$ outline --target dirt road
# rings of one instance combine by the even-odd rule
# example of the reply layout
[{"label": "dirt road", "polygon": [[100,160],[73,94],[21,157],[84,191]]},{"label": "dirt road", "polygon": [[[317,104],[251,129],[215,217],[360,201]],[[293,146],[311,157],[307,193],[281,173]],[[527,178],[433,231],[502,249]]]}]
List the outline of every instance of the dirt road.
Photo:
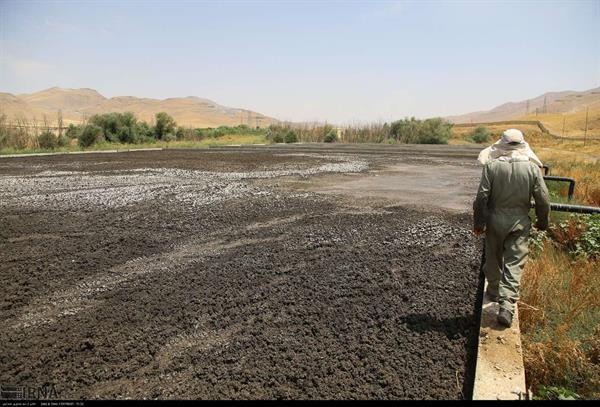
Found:
[{"label": "dirt road", "polygon": [[297,145],[215,149],[192,151],[161,151],[0,159],[0,325],[0,384],[39,386],[53,384],[62,398],[459,398],[468,397],[477,338],[476,302],[478,286],[479,242],[471,236],[469,207],[480,172],[475,163],[476,151],[465,147]]}]

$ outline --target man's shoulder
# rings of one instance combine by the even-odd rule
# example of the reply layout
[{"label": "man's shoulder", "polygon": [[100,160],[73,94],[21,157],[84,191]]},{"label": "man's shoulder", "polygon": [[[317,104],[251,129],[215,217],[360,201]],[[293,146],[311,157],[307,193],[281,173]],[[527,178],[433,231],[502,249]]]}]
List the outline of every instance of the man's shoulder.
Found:
[{"label": "man's shoulder", "polygon": [[511,158],[501,157],[502,158],[495,159],[487,162],[483,167],[492,168],[499,167],[514,164],[526,166],[528,168],[539,169],[540,167],[534,162],[527,158],[519,157],[515,158]]}]

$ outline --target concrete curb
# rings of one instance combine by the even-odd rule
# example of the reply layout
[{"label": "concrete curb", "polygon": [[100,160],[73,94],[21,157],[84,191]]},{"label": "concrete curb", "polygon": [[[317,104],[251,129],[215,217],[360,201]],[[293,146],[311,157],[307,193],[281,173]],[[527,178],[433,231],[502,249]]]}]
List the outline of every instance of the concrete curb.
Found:
[{"label": "concrete curb", "polygon": [[490,302],[485,294],[486,281],[483,292],[479,337],[473,393],[472,400],[524,400],[526,396],[526,388],[518,313],[518,309],[515,309],[512,328],[506,328],[498,324],[496,319],[499,306],[494,302]]},{"label": "concrete curb", "polygon": [[60,152],[52,153],[40,153],[18,154],[14,154],[0,155],[0,158],[13,158],[24,157],[43,156],[66,155],[89,154],[112,153],[134,152],[139,151],[160,151],[164,148],[140,148],[138,149],[122,149],[108,150],[86,151]]}]

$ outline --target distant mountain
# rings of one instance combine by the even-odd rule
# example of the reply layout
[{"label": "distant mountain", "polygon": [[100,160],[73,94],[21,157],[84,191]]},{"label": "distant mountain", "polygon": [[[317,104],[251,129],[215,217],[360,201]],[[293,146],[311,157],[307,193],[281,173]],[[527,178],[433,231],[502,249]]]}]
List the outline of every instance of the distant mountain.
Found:
[{"label": "distant mountain", "polygon": [[85,118],[97,113],[120,112],[133,112],[139,119],[151,122],[155,114],[163,111],[173,116],[179,125],[197,127],[217,127],[223,125],[236,125],[243,124],[263,127],[278,121],[275,119],[253,111],[223,106],[210,100],[194,97],[169,98],[164,100],[126,96],[107,98],[95,90],[86,88],[78,89],[67,89],[55,87],[35,93],[15,95],[8,93],[0,93],[0,113],[4,113],[11,119],[24,117],[28,120],[34,119],[41,121],[45,115],[51,124],[56,122],[58,111],[62,112],[64,123],[79,123]]},{"label": "distant mountain", "polygon": [[447,119],[455,123],[485,122],[502,121],[511,119],[522,118],[533,119],[536,115],[539,116],[561,114],[570,114],[585,111],[586,107],[596,110],[600,107],[600,88],[593,89],[581,92],[572,91],[554,92],[549,92],[534,98],[517,102],[511,102],[503,104],[487,111],[480,111],[454,116],[447,117]]}]

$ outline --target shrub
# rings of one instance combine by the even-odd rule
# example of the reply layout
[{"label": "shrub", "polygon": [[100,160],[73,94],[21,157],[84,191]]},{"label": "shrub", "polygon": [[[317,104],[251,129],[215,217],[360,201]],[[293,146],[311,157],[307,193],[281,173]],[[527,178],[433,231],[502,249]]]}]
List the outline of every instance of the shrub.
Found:
[{"label": "shrub", "polygon": [[424,144],[447,144],[452,134],[452,124],[440,118],[434,118],[432,119],[428,119],[423,122],[418,142]]},{"label": "shrub", "polygon": [[286,142],[284,143],[296,143],[298,140],[298,138],[296,134],[293,130],[288,130],[285,135],[284,141]]},{"label": "shrub", "polygon": [[103,131],[101,127],[93,124],[87,124],[83,129],[83,130],[79,136],[79,145],[82,147],[88,147],[94,144],[99,141],[103,138]]},{"label": "shrub", "polygon": [[491,133],[487,127],[483,126],[479,126],[474,129],[474,130],[471,135],[471,139],[476,143],[486,143],[490,141],[491,137]]},{"label": "shrub", "polygon": [[69,146],[70,142],[71,139],[65,134],[62,134],[64,135],[58,137],[57,140],[57,145],[60,147],[64,147]]},{"label": "shrub", "polygon": [[180,126],[180,127],[177,128],[176,135],[177,140],[181,140],[184,139],[186,132],[184,128]]},{"label": "shrub", "polygon": [[130,112],[120,113],[112,113],[92,115],[88,123],[100,127],[103,131],[104,138],[110,142],[132,143],[137,142],[138,138],[137,125],[138,124],[134,114]]},{"label": "shrub", "polygon": [[581,399],[581,396],[569,389],[561,387],[551,386],[539,386],[538,390],[534,398],[536,400],[577,400]]},{"label": "shrub", "polygon": [[65,136],[70,139],[77,138],[81,130],[80,126],[77,126],[73,124],[69,124],[65,132]]},{"label": "shrub", "polygon": [[172,133],[168,133],[164,135],[162,139],[164,141],[169,142],[177,140],[177,136],[174,134]]},{"label": "shrub", "polygon": [[390,135],[395,139],[400,142],[407,143],[416,143],[419,137],[420,125],[420,121],[419,121],[413,117],[409,119],[404,119],[393,122],[390,127]]},{"label": "shrub", "polygon": [[266,137],[269,142],[274,143],[283,143],[286,135],[287,131],[286,129],[280,126],[276,125],[272,125],[268,128]]},{"label": "shrub", "polygon": [[329,143],[336,142],[337,140],[337,130],[333,128],[332,128],[325,134],[324,141],[325,143]]},{"label": "shrub", "polygon": [[57,137],[49,130],[44,130],[38,137],[38,142],[40,147],[44,149],[53,149],[57,147],[58,143]]},{"label": "shrub", "polygon": [[396,140],[403,143],[432,144],[447,144],[448,140],[452,134],[452,124],[443,119],[439,118],[427,119],[423,121],[413,118],[400,120],[393,122],[390,127],[390,136]]},{"label": "shrub", "polygon": [[573,255],[591,258],[600,257],[600,216],[596,215],[592,216],[579,216],[573,215],[566,220],[552,227],[550,231],[552,238],[566,249]]}]

